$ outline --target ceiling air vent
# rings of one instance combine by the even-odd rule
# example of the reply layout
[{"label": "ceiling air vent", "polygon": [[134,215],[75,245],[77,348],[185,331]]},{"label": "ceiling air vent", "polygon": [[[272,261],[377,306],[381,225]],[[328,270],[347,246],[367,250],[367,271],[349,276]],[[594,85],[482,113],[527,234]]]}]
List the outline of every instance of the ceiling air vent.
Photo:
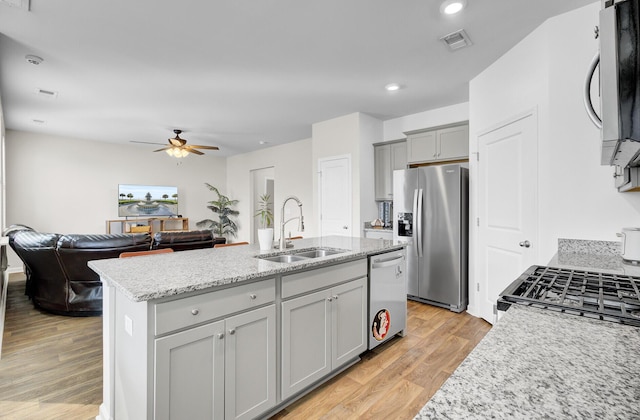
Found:
[{"label": "ceiling air vent", "polygon": [[36,95],[40,96],[41,98],[52,99],[56,99],[58,94],[59,93],[54,91],[38,88],[36,88],[35,91]]},{"label": "ceiling air vent", "polygon": [[465,31],[462,29],[444,36],[439,39],[446,44],[450,51],[454,51],[468,46],[473,45],[469,37]]}]

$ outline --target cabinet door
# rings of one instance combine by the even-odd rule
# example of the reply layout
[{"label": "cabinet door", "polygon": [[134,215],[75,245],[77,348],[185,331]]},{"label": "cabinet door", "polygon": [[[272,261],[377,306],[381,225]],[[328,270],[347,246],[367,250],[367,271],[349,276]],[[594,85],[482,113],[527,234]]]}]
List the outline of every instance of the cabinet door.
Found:
[{"label": "cabinet door", "polygon": [[177,333],[155,340],[155,386],[154,419],[219,419],[224,417],[224,321],[220,321]]},{"label": "cabinet door", "polygon": [[226,333],[225,340],[225,419],[252,419],[276,405],[276,321],[275,304],[238,315],[226,319],[225,324]]},{"label": "cabinet door", "polygon": [[391,179],[392,177],[393,170],[406,169],[407,163],[407,144],[405,140],[401,142],[390,144],[391,152]]},{"label": "cabinet door", "polygon": [[329,290],[323,290],[286,301],[281,303],[282,315],[282,393],[282,399],[286,399],[327,374],[331,371],[331,347],[329,330],[331,326],[331,303],[328,299],[331,295]]},{"label": "cabinet door", "polygon": [[331,290],[332,308],[332,368],[335,369],[343,364],[352,360],[367,349],[367,285],[366,278],[364,277],[336,287]]},{"label": "cabinet door", "polygon": [[429,131],[426,132],[409,135],[407,139],[407,163],[433,161],[437,159],[437,140],[436,131]]},{"label": "cabinet door", "polygon": [[392,199],[391,153],[391,149],[390,145],[374,146],[375,168],[375,200],[388,200]]},{"label": "cabinet door", "polygon": [[468,125],[464,125],[440,130],[437,131],[439,145],[438,160],[447,160],[464,159],[468,158],[469,152],[469,136]]}]

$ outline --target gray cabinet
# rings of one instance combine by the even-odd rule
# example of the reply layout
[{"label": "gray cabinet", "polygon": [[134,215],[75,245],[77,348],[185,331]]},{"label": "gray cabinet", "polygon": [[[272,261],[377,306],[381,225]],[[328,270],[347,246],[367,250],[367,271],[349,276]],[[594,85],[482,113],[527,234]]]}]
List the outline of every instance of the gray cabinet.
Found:
[{"label": "gray cabinet", "polygon": [[158,420],[167,419],[195,418],[204,419],[220,419],[224,417],[224,321],[220,321],[158,339],[155,344],[155,379],[154,418]]},{"label": "gray cabinet", "polygon": [[297,296],[284,300],[281,305],[282,315],[282,335],[281,339],[282,359],[281,395],[284,400],[296,394],[347,363],[358,359],[359,354],[366,350],[367,294],[366,261],[356,261],[306,273],[283,277],[283,300],[292,294]]},{"label": "gray cabinet", "polygon": [[432,130],[411,132],[407,133],[407,163],[420,163],[446,161],[468,159],[469,147],[469,137],[468,124],[464,124],[438,129]]},{"label": "gray cabinet", "polygon": [[154,340],[154,419],[252,419],[276,405],[276,333],[275,279],[255,283],[156,304],[154,308],[156,335],[161,335]]},{"label": "gray cabinet", "polygon": [[155,345],[155,419],[251,419],[276,405],[276,368],[274,355],[276,350],[275,305],[265,307],[236,315],[226,319],[157,339]]},{"label": "gray cabinet", "polygon": [[374,156],[375,172],[374,176],[375,188],[375,199],[379,201],[389,201],[393,199],[393,192],[392,188],[393,178],[393,171],[397,169],[405,169],[407,164],[406,140],[400,141],[374,144]]}]

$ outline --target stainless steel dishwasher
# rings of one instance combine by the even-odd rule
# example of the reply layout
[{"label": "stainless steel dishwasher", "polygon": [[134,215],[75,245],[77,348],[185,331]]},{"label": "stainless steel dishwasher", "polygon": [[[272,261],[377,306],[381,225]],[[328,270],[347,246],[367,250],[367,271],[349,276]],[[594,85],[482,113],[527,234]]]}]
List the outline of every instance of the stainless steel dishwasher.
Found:
[{"label": "stainless steel dishwasher", "polygon": [[369,338],[368,349],[372,349],[378,345],[397,335],[403,336],[406,326],[407,312],[406,265],[405,248],[401,250],[375,255],[369,257],[369,277],[370,281],[369,294]]}]

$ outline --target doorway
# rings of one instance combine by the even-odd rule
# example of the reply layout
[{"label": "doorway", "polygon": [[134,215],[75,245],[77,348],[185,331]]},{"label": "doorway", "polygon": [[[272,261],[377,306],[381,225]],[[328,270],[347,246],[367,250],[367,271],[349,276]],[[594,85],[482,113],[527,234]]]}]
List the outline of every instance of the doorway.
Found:
[{"label": "doorway", "polygon": [[537,224],[538,210],[537,187],[538,183],[537,148],[537,114],[533,111],[520,116],[515,117],[496,128],[480,134],[478,138],[478,251],[476,257],[477,265],[476,272],[479,308],[480,316],[492,324],[497,320],[496,302],[499,294],[527,268],[536,262],[537,256]]},{"label": "doorway", "polygon": [[258,243],[258,230],[260,227],[258,219],[254,217],[260,206],[260,197],[267,193],[270,198],[270,202],[269,207],[273,215],[274,213],[275,169],[276,168],[272,167],[250,170],[251,194],[251,243]]},{"label": "doorway", "polygon": [[321,236],[339,235],[340,236],[352,236],[352,190],[351,157],[349,155],[318,159],[318,206],[320,221],[320,232]]}]

